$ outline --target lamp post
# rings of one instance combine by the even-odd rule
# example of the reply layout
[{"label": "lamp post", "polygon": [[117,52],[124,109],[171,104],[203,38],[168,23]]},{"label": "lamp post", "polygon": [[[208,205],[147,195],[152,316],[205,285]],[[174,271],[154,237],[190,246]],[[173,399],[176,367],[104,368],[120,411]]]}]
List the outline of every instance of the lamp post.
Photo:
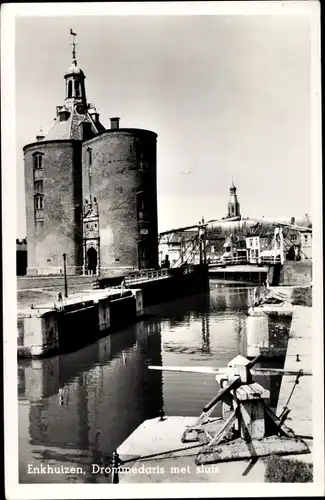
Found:
[{"label": "lamp post", "polygon": [[64,281],[65,293],[65,297],[68,298],[68,294],[67,281],[66,264],[66,253],[63,253],[64,269]]}]

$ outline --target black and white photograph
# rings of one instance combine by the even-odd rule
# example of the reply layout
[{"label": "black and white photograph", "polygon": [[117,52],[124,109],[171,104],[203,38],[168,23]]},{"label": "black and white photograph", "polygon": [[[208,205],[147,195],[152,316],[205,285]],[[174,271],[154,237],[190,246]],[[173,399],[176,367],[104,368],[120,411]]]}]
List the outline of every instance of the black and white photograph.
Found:
[{"label": "black and white photograph", "polygon": [[174,2],[5,4],[1,15],[3,206],[4,385],[6,493],[7,499],[215,497],[290,496],[322,495],[324,491],[322,209],[320,43],[320,4],[315,0],[274,2]]}]

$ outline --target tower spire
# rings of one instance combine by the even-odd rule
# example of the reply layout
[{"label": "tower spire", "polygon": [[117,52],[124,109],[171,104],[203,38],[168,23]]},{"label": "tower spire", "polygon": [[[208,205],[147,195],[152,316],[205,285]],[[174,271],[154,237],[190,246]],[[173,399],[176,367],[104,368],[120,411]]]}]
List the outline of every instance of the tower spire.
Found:
[{"label": "tower spire", "polygon": [[75,38],[77,35],[78,34],[72,31],[74,30],[70,29],[70,33],[72,36],[72,41],[73,39],[72,45],[73,49],[72,50],[72,55],[73,63],[76,67],[77,66],[76,53],[76,47]]}]

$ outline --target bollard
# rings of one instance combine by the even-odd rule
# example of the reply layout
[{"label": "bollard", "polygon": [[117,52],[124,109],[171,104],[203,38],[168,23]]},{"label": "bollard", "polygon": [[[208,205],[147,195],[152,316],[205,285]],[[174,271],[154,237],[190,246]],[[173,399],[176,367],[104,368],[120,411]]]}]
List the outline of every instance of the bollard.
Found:
[{"label": "bollard", "polygon": [[118,454],[116,450],[113,452],[112,463],[112,484],[118,484],[119,482],[119,466],[121,463],[121,461]]},{"label": "bollard", "polygon": [[163,409],[160,409],[159,412],[159,421],[164,421],[164,419],[165,413]]},{"label": "bollard", "polygon": [[296,356],[296,362],[300,362],[299,355],[298,353]]}]

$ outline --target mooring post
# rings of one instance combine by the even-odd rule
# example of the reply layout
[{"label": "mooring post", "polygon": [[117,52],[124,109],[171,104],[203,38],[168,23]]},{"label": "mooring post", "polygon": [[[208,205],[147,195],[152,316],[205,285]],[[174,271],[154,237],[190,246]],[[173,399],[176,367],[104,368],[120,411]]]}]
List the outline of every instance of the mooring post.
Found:
[{"label": "mooring post", "polygon": [[118,484],[119,482],[119,466],[121,463],[121,461],[118,454],[116,450],[113,452],[112,463],[112,481],[111,479],[112,484]]},{"label": "mooring post", "polygon": [[163,409],[161,408],[159,411],[159,421],[164,421],[165,419],[164,420],[165,413]]},{"label": "mooring post", "polygon": [[67,278],[66,261],[66,253],[63,253],[64,269],[64,283],[65,293],[65,297],[68,298],[68,293],[67,282]]}]

